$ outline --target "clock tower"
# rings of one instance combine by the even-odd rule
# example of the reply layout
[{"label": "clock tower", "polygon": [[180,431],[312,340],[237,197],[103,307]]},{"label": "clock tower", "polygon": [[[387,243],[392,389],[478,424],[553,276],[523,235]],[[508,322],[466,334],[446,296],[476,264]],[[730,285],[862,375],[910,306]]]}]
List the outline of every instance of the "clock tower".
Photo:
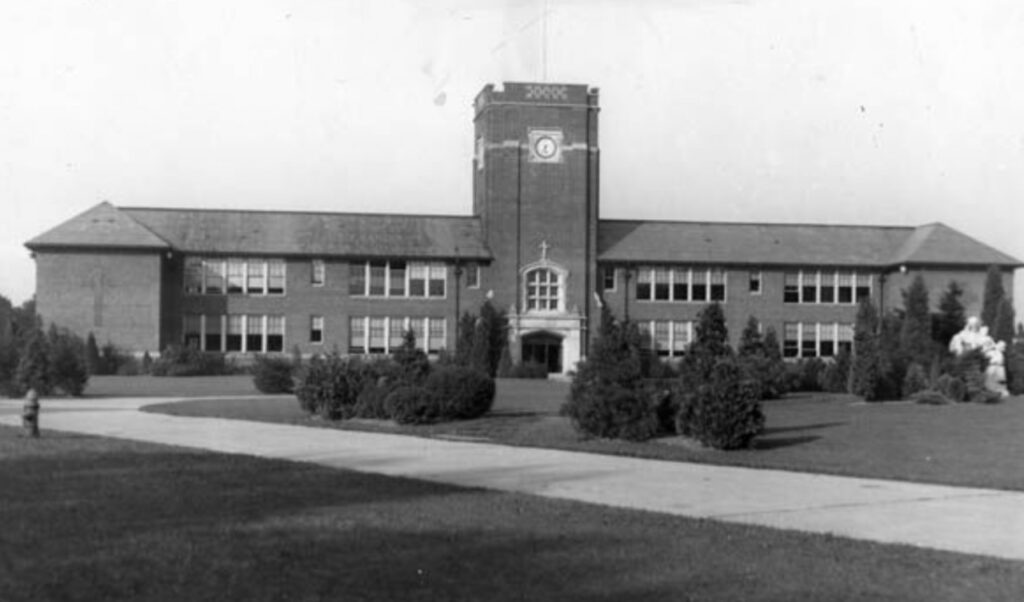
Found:
[{"label": "clock tower", "polygon": [[552,372],[568,372],[586,355],[590,330],[599,318],[595,304],[599,150],[597,137],[598,91],[585,85],[537,83],[506,83],[500,87],[488,84],[475,99],[474,212],[481,220],[485,240],[494,257],[484,286],[492,290],[495,305],[508,311],[510,326],[510,349],[513,360],[544,362]]}]

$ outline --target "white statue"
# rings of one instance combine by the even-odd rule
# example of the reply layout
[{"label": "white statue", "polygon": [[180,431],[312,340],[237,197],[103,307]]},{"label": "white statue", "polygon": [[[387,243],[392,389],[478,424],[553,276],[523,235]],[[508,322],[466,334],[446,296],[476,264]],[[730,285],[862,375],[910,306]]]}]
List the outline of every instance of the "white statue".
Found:
[{"label": "white statue", "polygon": [[1009,392],[1006,385],[1005,358],[1004,354],[1006,345],[1002,340],[994,343],[985,349],[985,353],[989,363],[985,375],[985,388],[998,394],[1002,397],[1008,396]]},{"label": "white statue", "polygon": [[952,338],[949,348],[955,355],[959,356],[973,349],[984,349],[989,345],[995,343],[988,334],[988,328],[983,326],[979,318],[974,315],[968,319],[964,328]]}]

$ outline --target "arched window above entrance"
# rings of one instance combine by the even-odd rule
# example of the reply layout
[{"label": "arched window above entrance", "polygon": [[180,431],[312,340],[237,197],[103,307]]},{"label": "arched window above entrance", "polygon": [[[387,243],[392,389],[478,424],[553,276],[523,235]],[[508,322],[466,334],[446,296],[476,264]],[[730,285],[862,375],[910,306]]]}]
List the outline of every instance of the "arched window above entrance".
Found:
[{"label": "arched window above entrance", "polygon": [[526,271],[525,276],[525,306],[527,311],[563,311],[563,292],[564,288],[561,273],[549,267],[539,267]]}]

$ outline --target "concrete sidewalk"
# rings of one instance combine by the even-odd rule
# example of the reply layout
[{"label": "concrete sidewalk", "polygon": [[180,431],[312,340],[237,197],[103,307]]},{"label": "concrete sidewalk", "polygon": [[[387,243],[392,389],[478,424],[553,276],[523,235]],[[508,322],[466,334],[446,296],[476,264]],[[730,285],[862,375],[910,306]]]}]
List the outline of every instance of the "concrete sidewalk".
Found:
[{"label": "concrete sidewalk", "polygon": [[[75,401],[73,407],[46,405],[42,423],[44,431],[52,429],[312,463],[352,470],[500,490],[678,515],[837,535],[880,542],[909,544],[944,550],[1024,560],[1024,493],[753,469],[670,462],[541,449],[219,419],[178,417],[138,412],[138,407],[166,400],[147,399]],[[0,423],[17,425],[18,417],[0,408]]]}]

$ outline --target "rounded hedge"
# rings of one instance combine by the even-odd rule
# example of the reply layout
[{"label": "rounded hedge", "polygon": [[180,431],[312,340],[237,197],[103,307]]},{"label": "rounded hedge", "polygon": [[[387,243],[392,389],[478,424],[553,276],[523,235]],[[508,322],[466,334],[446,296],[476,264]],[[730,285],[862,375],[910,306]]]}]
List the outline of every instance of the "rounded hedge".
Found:
[{"label": "rounded hedge", "polygon": [[454,365],[437,368],[427,377],[424,387],[440,399],[441,406],[440,411],[442,419],[471,419],[484,415],[492,408],[496,392],[495,381],[483,372],[469,367]]}]

